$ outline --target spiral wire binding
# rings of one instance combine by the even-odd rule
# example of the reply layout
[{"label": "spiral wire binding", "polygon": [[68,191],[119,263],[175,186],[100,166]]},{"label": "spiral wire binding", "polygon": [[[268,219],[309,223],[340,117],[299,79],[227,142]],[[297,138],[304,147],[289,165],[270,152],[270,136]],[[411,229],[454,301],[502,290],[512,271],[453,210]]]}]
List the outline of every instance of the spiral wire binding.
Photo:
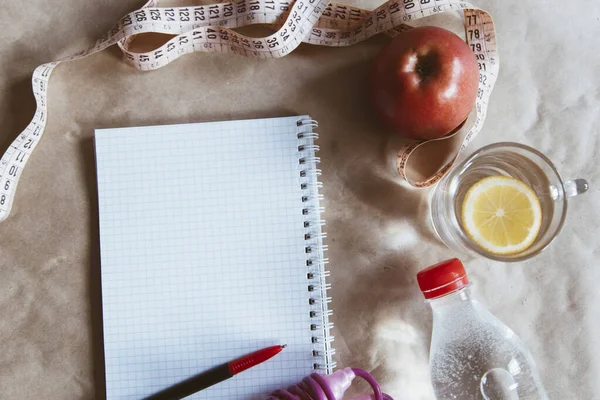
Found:
[{"label": "spiral wire binding", "polygon": [[[305,119],[303,120],[298,120],[297,122],[297,126],[300,127],[305,126],[309,126],[312,128],[318,128],[318,121],[310,119]],[[309,132],[299,132],[299,134],[308,133],[314,133],[311,131]]]},{"label": "spiral wire binding", "polygon": [[319,138],[319,134],[314,132],[309,132],[311,133],[300,133],[297,135],[298,139],[308,138],[309,139],[318,140]]},{"label": "spiral wire binding", "polygon": [[313,143],[320,136],[312,129],[318,127],[318,122],[310,119],[302,119],[297,122],[298,130],[298,142],[300,186],[302,191],[302,213],[304,217],[304,238],[306,242],[305,248],[310,311],[313,352],[313,356],[326,360],[325,363],[315,361],[313,368],[319,372],[328,374],[332,373],[335,366],[332,358],[335,353],[332,344],[334,338],[329,334],[334,325],[328,321],[333,312],[327,308],[332,299],[326,295],[331,285],[325,282],[330,273],[323,268],[330,261],[323,256],[328,247],[322,243],[328,235],[320,230],[327,223],[319,217],[325,210],[318,204],[324,198],[318,191],[324,186],[317,180],[322,171],[316,167],[322,160],[315,155],[321,148]]}]

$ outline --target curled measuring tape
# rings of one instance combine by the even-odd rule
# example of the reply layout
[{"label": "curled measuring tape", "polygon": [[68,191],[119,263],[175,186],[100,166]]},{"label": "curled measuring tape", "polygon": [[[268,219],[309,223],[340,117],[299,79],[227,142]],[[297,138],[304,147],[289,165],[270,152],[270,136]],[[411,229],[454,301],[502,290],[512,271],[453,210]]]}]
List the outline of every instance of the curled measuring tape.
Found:
[{"label": "curled measuring tape", "polygon": [[[33,119],[11,144],[0,160],[0,221],[6,219],[10,213],[18,183],[27,161],[43,135],[47,120],[47,91],[51,73],[62,62],[78,60],[116,44],[121,48],[128,63],[141,70],[151,70],[161,68],[183,55],[198,51],[229,53],[256,58],[278,58],[290,54],[301,42],[329,46],[349,46],[381,33],[393,34],[410,28],[409,22],[425,17],[451,11],[463,11],[466,37],[479,62],[480,80],[476,103],[472,113],[461,130],[444,138],[404,145],[399,151],[397,165],[400,175],[413,187],[428,187],[437,182],[450,168],[460,153],[481,129],[486,115],[488,101],[498,75],[499,63],[494,25],[491,16],[485,11],[465,2],[450,0],[391,0],[370,11],[340,4],[331,4],[326,0],[242,0],[234,2],[184,7],[159,7],[160,0],[151,0],[141,8],[124,16],[90,48],[59,60],[41,65],[34,70],[32,81],[33,91],[37,106]],[[415,178],[410,172],[410,158],[414,153],[438,145],[444,145],[451,159],[435,173]],[[151,52],[136,53],[130,49],[135,36],[146,33],[160,33],[173,36],[165,43]],[[245,36],[231,29],[253,24],[266,24],[275,28],[275,33],[259,39]]]}]

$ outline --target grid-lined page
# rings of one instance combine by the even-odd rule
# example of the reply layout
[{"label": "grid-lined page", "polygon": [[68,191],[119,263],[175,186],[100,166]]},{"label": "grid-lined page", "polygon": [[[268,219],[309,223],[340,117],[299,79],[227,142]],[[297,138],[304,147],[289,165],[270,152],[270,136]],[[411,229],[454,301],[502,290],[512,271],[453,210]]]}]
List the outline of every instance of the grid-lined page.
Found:
[{"label": "grid-lined page", "polygon": [[315,359],[312,354],[304,232],[299,174],[297,122],[306,116],[269,119],[101,130],[96,130],[96,148],[99,202],[107,399],[139,399],[227,361],[271,345],[288,344],[287,348],[274,358],[231,379],[191,396],[195,399],[260,399],[273,390],[295,383],[311,373]]}]

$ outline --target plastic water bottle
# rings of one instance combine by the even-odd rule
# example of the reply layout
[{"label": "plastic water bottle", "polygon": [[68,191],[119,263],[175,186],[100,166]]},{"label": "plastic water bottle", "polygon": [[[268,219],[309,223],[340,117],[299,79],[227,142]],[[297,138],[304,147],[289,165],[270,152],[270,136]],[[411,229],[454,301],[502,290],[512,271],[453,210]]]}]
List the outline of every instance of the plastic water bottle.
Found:
[{"label": "plastic water bottle", "polygon": [[430,353],[430,370],[433,389],[438,400],[531,400],[548,399],[542,384],[534,360],[514,332],[490,313],[471,296],[468,277],[462,264],[459,259],[450,259],[418,272],[417,278],[420,288],[433,310],[433,329]]}]

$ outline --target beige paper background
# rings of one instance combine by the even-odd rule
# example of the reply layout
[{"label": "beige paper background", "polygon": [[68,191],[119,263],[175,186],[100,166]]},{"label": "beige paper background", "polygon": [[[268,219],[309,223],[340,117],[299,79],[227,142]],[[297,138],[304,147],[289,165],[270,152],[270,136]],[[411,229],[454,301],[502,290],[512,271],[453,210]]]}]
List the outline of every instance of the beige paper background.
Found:
[{"label": "beige paper background", "polygon": [[[373,372],[388,393],[405,400],[432,399],[427,367],[431,315],[418,290],[414,274],[422,267],[455,255],[436,240],[428,219],[428,190],[410,190],[400,181],[394,169],[394,150],[399,141],[383,131],[371,114],[365,96],[365,80],[370,61],[388,39],[380,36],[349,48],[336,49],[304,45],[284,59],[261,61],[219,54],[191,54],[158,71],[144,74],[127,66],[116,48],[57,68],[50,82],[48,128],[21,179],[12,216],[0,226],[0,399],[103,399],[103,385],[98,244],[93,134],[95,128],[309,114],[319,121],[330,264],[338,365],[361,367]],[[600,3],[593,1],[479,1],[475,2],[495,17],[501,60],[501,71],[484,129],[467,152],[491,142],[510,140],[532,145],[548,155],[567,177],[586,177],[593,186],[588,194],[571,202],[566,226],[552,247],[535,259],[512,265],[472,259],[466,263],[478,297],[523,338],[537,361],[551,399],[600,399],[600,298],[598,294],[600,226],[598,180],[600,105]],[[37,65],[77,51],[90,44],[124,14],[144,4],[139,0],[62,1],[58,0],[3,1],[0,7],[0,147],[3,151],[29,121],[34,109],[29,77]],[[364,0],[353,4],[373,8],[379,3]]]}]

